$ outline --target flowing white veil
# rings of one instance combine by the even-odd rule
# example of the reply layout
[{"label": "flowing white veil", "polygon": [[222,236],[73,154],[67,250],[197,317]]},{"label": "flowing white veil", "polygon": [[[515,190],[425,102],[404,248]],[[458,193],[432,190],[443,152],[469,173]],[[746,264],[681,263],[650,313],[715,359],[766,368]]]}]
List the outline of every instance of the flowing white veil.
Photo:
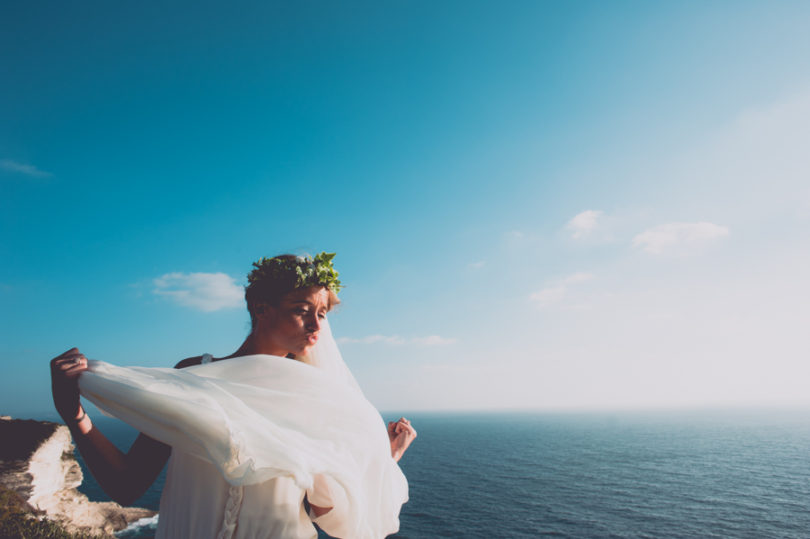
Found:
[{"label": "flowing white veil", "polygon": [[179,450],[206,459],[218,468],[227,482],[235,486],[256,484],[278,476],[291,476],[301,488],[312,488],[314,476],[326,477],[346,503],[345,513],[349,522],[348,537],[377,538],[398,531],[400,506],[409,498],[406,478],[392,458],[385,424],[377,411],[366,399],[342,358],[328,324],[324,323],[317,343],[301,361],[266,355],[243,356],[182,369],[129,367],[119,367],[93,360],[79,379],[80,393],[106,413],[125,421],[138,430]]},{"label": "flowing white veil", "polygon": [[312,347],[306,355],[300,358],[301,361],[316,367],[332,376],[336,379],[344,382],[360,391],[359,385],[343,359],[342,355],[332,334],[328,319],[324,318],[321,323],[320,336],[315,346]]}]

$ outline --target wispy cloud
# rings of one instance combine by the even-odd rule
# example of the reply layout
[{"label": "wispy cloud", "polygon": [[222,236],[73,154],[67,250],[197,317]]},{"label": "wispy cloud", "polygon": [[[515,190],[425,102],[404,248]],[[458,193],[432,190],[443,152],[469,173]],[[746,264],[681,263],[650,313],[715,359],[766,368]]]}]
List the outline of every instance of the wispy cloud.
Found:
[{"label": "wispy cloud", "polygon": [[539,307],[544,307],[560,303],[566,296],[571,286],[580,283],[593,279],[593,274],[582,272],[577,272],[566,277],[542,289],[530,294],[529,299]]},{"label": "wispy cloud", "polygon": [[473,262],[468,264],[468,268],[473,269],[479,269],[483,267],[486,263],[483,259],[479,261]]},{"label": "wispy cloud", "polygon": [[406,338],[396,335],[389,336],[383,335],[371,335],[359,338],[343,337],[339,338],[338,342],[342,344],[381,344],[397,346],[407,345],[428,346],[441,346],[453,344],[458,341],[453,338],[449,338],[433,335],[422,337],[416,337]]},{"label": "wispy cloud", "polygon": [[9,159],[2,159],[0,162],[0,169],[15,173],[17,173],[37,178],[43,178],[52,177],[51,173],[42,170],[33,165],[22,163]]},{"label": "wispy cloud", "polygon": [[577,272],[570,275],[562,280],[562,284],[569,285],[584,282],[593,279],[594,275],[589,273],[583,272]]},{"label": "wispy cloud", "polygon": [[635,236],[632,243],[634,247],[638,247],[649,253],[659,255],[664,254],[681,255],[690,254],[728,235],[729,228],[708,222],[687,223],[679,222],[659,225],[649,229]]},{"label": "wispy cloud", "polygon": [[243,307],[243,289],[235,283],[234,279],[225,273],[180,273],[176,272],[163,275],[153,280],[154,288],[153,293],[160,296],[166,297],[179,304],[206,312],[223,309]]},{"label": "wispy cloud", "polygon": [[417,345],[426,346],[440,346],[452,344],[456,343],[456,339],[452,338],[447,338],[436,335],[430,335],[432,336],[420,337],[415,337],[410,339],[410,342]]},{"label": "wispy cloud", "polygon": [[397,336],[388,336],[375,334],[359,338],[341,337],[337,339],[338,342],[344,344],[374,344],[379,343],[391,345],[401,345],[406,343],[404,338]]},{"label": "wispy cloud", "polygon": [[563,285],[556,285],[547,287],[532,293],[529,297],[530,300],[539,306],[545,306],[559,302],[564,298],[567,290],[567,287]]},{"label": "wispy cloud", "polygon": [[576,215],[567,223],[566,228],[570,231],[574,239],[580,239],[588,236],[596,229],[599,223],[599,219],[603,212],[596,210],[586,210]]}]

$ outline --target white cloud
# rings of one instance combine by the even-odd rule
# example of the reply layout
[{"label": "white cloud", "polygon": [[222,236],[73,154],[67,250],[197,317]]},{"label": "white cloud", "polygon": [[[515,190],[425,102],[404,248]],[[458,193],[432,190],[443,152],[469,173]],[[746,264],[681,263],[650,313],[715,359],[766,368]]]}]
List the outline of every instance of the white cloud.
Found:
[{"label": "white cloud", "polygon": [[0,168],[10,172],[18,173],[37,178],[44,178],[52,176],[52,174],[48,172],[39,169],[33,165],[22,163],[8,159],[0,160]]},{"label": "white cloud", "polygon": [[456,342],[456,339],[451,338],[447,338],[436,335],[430,335],[432,336],[420,337],[415,337],[410,340],[414,344],[425,346],[439,346],[453,344]]},{"label": "white cloud", "polygon": [[570,286],[593,279],[593,274],[582,272],[577,272],[562,279],[557,283],[530,294],[529,299],[539,307],[543,307],[559,303],[565,298],[568,293]]},{"label": "white cloud", "polygon": [[579,283],[593,279],[594,275],[589,273],[583,272],[577,272],[563,279],[562,283],[566,285]]},{"label": "white cloud", "polygon": [[400,345],[405,344],[405,339],[398,336],[388,336],[376,334],[359,338],[343,337],[338,338],[337,341],[342,344],[369,344],[382,343],[390,345]]},{"label": "white cloud", "polygon": [[379,343],[388,345],[399,346],[405,345],[430,346],[442,346],[456,343],[456,339],[452,338],[447,338],[436,335],[421,337],[404,338],[397,335],[389,336],[377,334],[359,338],[343,337],[336,340],[340,344],[375,344]]},{"label": "white cloud", "polygon": [[468,263],[468,268],[473,269],[479,269],[483,267],[486,263],[486,262],[482,260],[480,261],[473,262],[469,264]]},{"label": "white cloud", "polygon": [[503,234],[503,243],[507,248],[516,249],[520,249],[525,248],[526,244],[530,239],[524,231],[516,230],[511,230]]},{"label": "white cloud", "polygon": [[638,247],[651,254],[673,254],[678,255],[689,254],[729,234],[729,228],[708,222],[687,223],[677,222],[655,226],[635,236],[632,243],[634,247]]},{"label": "white cloud", "polygon": [[545,288],[533,293],[528,298],[540,306],[544,306],[561,301],[565,296],[567,289],[565,285],[554,286]]},{"label": "white cloud", "polygon": [[243,297],[244,293],[243,288],[237,285],[233,278],[223,273],[175,273],[166,274],[152,281],[155,287],[153,291],[156,295],[167,297],[179,304],[207,312],[230,308],[238,308],[244,305]]},{"label": "white cloud", "polygon": [[585,237],[592,233],[597,228],[599,219],[603,212],[595,210],[586,210],[576,215],[567,223],[566,228],[572,232],[572,237],[575,239],[580,239]]}]

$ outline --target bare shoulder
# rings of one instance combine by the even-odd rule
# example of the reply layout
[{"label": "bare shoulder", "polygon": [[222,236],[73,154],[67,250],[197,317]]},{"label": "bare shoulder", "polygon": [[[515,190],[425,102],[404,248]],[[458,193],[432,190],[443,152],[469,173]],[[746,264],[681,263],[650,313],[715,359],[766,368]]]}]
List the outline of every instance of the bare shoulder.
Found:
[{"label": "bare shoulder", "polygon": [[181,369],[192,366],[201,364],[202,356],[193,356],[195,357],[190,357],[182,360],[175,365],[174,369]]}]

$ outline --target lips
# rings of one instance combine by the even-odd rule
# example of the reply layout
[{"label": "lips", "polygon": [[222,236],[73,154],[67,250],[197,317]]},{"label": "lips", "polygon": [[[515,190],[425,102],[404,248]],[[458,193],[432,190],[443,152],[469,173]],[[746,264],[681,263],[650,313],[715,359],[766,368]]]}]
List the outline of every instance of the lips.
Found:
[{"label": "lips", "polygon": [[314,345],[317,341],[318,339],[318,335],[316,334],[308,334],[307,337],[307,339],[310,345]]}]

